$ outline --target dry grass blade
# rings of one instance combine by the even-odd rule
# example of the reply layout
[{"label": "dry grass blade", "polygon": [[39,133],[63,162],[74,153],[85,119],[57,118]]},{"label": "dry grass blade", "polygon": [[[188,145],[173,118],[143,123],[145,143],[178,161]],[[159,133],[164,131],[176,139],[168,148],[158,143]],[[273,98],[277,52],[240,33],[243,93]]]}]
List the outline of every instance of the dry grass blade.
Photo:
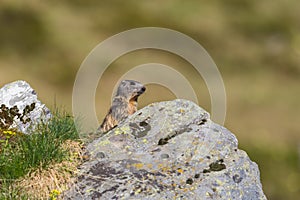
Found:
[{"label": "dry grass blade", "polygon": [[81,142],[68,140],[63,144],[63,148],[70,153],[70,158],[67,160],[60,163],[54,163],[45,169],[40,168],[36,170],[29,173],[25,176],[20,179],[16,180],[13,187],[20,188],[21,193],[26,193],[30,198],[37,199],[55,199],[58,194],[67,189],[69,184],[73,182],[77,171],[77,167],[82,161],[83,153],[84,149]]}]

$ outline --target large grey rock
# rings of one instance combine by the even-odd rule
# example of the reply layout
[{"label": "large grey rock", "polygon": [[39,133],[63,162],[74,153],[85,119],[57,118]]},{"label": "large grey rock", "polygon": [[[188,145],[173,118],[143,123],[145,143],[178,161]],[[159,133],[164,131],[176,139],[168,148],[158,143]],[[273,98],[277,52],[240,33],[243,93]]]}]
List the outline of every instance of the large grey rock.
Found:
[{"label": "large grey rock", "polygon": [[251,200],[266,199],[262,189],[258,166],[252,162],[244,151],[238,149],[238,142],[235,136],[225,128],[211,121],[207,112],[190,101],[182,100],[175,100],[167,102],[154,103],[140,110],[107,134],[88,145],[87,150],[90,154],[90,159],[80,167],[80,173],[77,181],[70,190],[65,192],[63,198],[68,199],[144,199],[150,200],[157,199],[236,199]]},{"label": "large grey rock", "polygon": [[[9,128],[14,128],[21,132],[26,134],[30,133],[30,130],[35,128],[36,124],[43,122],[47,122],[51,118],[51,114],[49,109],[43,104],[38,100],[36,92],[32,89],[28,83],[24,81],[18,81],[7,84],[0,89],[0,105],[2,108],[0,112],[4,113],[3,110],[7,108],[10,109],[16,106],[18,110],[19,116],[15,116],[12,123]],[[6,123],[4,117],[0,117],[0,119],[4,124]]]}]

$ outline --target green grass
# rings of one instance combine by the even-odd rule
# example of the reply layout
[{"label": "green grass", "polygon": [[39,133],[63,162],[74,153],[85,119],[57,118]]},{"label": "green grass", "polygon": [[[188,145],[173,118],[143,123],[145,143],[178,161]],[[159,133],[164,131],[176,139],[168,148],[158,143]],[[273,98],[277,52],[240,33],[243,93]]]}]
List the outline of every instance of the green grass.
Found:
[{"label": "green grass", "polygon": [[36,130],[32,134],[19,136],[12,142],[2,147],[0,154],[0,199],[26,199],[26,197],[19,196],[18,188],[13,188],[12,183],[17,179],[38,168],[45,168],[54,162],[60,162],[68,158],[68,152],[61,147],[65,140],[78,140],[79,136],[75,126],[73,118],[68,116],[66,113],[63,114],[56,112],[48,124],[40,124]]},{"label": "green grass", "polygon": [[26,194],[22,194],[22,193],[19,188],[16,188],[11,184],[12,180],[1,180],[0,197],[1,200],[15,199],[26,200],[31,199]]}]

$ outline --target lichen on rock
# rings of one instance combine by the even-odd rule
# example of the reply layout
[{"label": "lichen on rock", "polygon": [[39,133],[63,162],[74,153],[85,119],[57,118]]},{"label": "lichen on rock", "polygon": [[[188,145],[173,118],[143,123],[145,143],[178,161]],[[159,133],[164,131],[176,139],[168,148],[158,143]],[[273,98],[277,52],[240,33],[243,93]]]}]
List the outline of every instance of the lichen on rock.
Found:
[{"label": "lichen on rock", "polygon": [[30,133],[30,130],[34,129],[38,123],[46,123],[51,117],[51,113],[49,109],[43,104],[38,100],[36,92],[32,89],[28,83],[24,81],[16,81],[3,86],[0,90],[0,126],[2,130],[15,130],[20,132],[26,134]]},{"label": "lichen on rock", "polygon": [[87,150],[90,155],[90,160],[80,166],[80,174],[75,184],[71,186],[70,190],[63,193],[63,199],[168,199],[266,199],[262,189],[258,167],[252,162],[244,151],[238,149],[238,142],[235,136],[227,129],[211,121],[208,113],[192,102],[185,100],[176,100],[164,102],[154,103],[138,111],[105,135],[95,140],[87,146]]}]

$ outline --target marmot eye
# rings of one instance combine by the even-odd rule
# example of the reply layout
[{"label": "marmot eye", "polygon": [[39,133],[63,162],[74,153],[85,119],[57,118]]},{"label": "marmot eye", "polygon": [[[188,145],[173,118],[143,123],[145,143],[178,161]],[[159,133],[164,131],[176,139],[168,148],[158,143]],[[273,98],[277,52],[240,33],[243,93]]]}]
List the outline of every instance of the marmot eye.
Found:
[{"label": "marmot eye", "polygon": [[130,82],[130,85],[136,85],[136,83],[134,82]]}]

